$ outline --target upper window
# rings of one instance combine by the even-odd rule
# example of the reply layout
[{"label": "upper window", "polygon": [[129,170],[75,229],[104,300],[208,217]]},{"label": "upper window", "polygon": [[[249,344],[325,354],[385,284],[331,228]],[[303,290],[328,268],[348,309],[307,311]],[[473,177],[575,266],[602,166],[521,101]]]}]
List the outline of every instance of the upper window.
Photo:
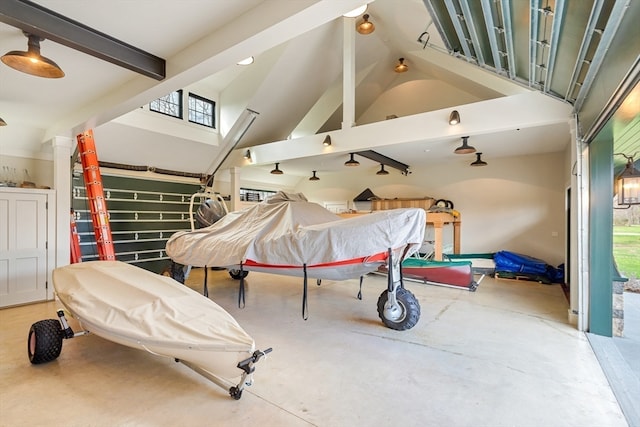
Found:
[{"label": "upper window", "polygon": [[188,121],[194,123],[213,128],[215,128],[214,112],[215,110],[215,102],[189,92],[188,105]]},{"label": "upper window", "polygon": [[182,94],[182,90],[177,90],[165,96],[152,101],[149,105],[150,110],[178,118],[182,119],[183,115]]}]

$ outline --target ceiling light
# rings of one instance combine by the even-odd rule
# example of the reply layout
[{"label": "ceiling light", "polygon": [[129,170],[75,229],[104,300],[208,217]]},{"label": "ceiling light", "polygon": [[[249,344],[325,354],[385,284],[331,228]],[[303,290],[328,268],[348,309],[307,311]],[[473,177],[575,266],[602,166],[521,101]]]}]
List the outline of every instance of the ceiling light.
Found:
[{"label": "ceiling light", "polygon": [[404,63],[404,58],[399,58],[399,63],[394,67],[395,72],[400,73],[406,72],[408,70],[408,66],[405,64]]},{"label": "ceiling light", "polygon": [[316,172],[318,171],[312,171],[313,175],[308,179],[311,181],[316,181],[320,180],[320,178],[316,176]]},{"label": "ceiling light", "polygon": [[329,135],[327,135],[324,140],[323,142],[323,146],[327,147],[332,145],[331,139]]},{"label": "ceiling light", "polygon": [[7,126],[7,124],[1,117],[0,120],[0,126]]},{"label": "ceiling light", "polygon": [[387,175],[390,173],[384,169],[384,164],[380,164],[381,168],[380,170],[376,172],[376,175]]},{"label": "ceiling light", "polygon": [[279,175],[283,174],[283,171],[279,169],[279,163],[275,163],[275,169],[271,170],[270,173],[273,174]]},{"label": "ceiling light", "polygon": [[352,18],[358,17],[366,11],[368,6],[369,5],[365,4],[347,13],[343,14],[343,17]]},{"label": "ceiling light", "polygon": [[620,153],[615,153],[623,155],[627,159],[627,163],[623,172],[618,177],[618,205],[636,205],[640,204],[640,172],[634,168],[634,161],[632,156],[628,156]]},{"label": "ceiling light", "polygon": [[357,25],[356,29],[358,33],[365,35],[367,35],[371,33],[375,30],[375,27],[373,23],[368,20],[370,15],[366,14],[363,17],[363,21],[362,21]]},{"label": "ceiling light", "polygon": [[37,36],[25,32],[24,34],[28,39],[28,51],[11,51],[7,53],[1,58],[2,62],[12,68],[25,73],[40,77],[51,78],[63,78],[65,74],[59,66],[53,61],[40,55],[40,41],[45,40]]},{"label": "ceiling light", "polygon": [[251,153],[249,149],[247,149],[243,157],[245,157],[243,158],[250,161],[252,160]]},{"label": "ceiling light", "polygon": [[354,158],[354,153],[350,153],[350,158],[349,160],[345,162],[345,166],[359,166],[360,163],[356,160]]},{"label": "ceiling light", "polygon": [[470,136],[466,136],[462,137],[463,142],[462,145],[454,150],[454,153],[459,154],[465,154],[472,153],[476,152],[476,151],[475,147],[471,146],[469,146],[467,142],[469,137]]},{"label": "ceiling light", "polygon": [[452,125],[456,125],[460,123],[460,116],[458,111],[457,110],[453,110],[450,114],[449,120],[449,124]]},{"label": "ceiling light", "polygon": [[237,61],[237,65],[249,65],[253,63],[254,61],[254,57],[252,56],[249,57],[244,59],[238,62]]},{"label": "ceiling light", "polygon": [[477,152],[479,153],[476,153],[476,160],[469,165],[472,166],[486,166],[487,164],[487,162],[483,161],[481,158],[482,153],[481,152]]}]

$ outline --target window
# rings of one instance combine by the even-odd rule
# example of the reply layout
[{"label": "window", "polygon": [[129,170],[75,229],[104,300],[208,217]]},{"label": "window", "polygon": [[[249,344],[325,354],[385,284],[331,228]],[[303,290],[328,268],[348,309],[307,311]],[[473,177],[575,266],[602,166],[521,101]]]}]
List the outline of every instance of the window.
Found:
[{"label": "window", "polygon": [[215,108],[215,102],[191,93],[189,93],[188,106],[188,118],[189,122],[196,123],[208,127],[215,128],[214,114]]},{"label": "window", "polygon": [[183,115],[182,108],[182,90],[177,90],[165,96],[152,101],[149,105],[150,110],[164,114],[174,117],[182,119]]}]

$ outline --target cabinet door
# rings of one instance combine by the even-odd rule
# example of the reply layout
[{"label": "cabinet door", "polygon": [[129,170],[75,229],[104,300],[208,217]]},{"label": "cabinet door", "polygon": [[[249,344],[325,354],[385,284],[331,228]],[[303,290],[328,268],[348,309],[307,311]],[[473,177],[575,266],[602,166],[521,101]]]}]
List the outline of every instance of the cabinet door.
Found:
[{"label": "cabinet door", "polygon": [[47,195],[41,194],[31,194],[27,192],[2,192],[0,196],[0,307],[8,306],[46,300],[47,294]]}]

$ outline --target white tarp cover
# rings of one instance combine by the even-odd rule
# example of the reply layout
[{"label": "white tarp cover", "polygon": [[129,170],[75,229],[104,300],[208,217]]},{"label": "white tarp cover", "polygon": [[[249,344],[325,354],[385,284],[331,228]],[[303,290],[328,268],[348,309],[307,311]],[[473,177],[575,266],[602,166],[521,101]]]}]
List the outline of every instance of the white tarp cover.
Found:
[{"label": "white tarp cover", "polygon": [[254,341],[239,325],[235,319],[216,303],[170,278],[118,261],[89,261],[58,268],[53,271],[54,288],[58,297],[63,304],[82,324],[84,320],[99,328],[102,334],[96,330],[92,331],[109,339],[114,337],[116,341],[137,341],[146,345],[158,345],[166,347],[185,347],[203,350],[243,352],[253,352]]},{"label": "white tarp cover", "polygon": [[248,208],[228,214],[211,226],[193,231],[176,233],[167,241],[166,252],[177,263],[199,267],[214,266],[231,268],[250,261],[261,264],[279,266],[309,266],[334,263],[383,253],[390,249],[399,249],[409,245],[407,256],[418,250],[423,240],[427,213],[422,209],[410,208],[379,211],[345,220],[315,203],[308,202],[303,195],[279,192],[276,196]]}]

